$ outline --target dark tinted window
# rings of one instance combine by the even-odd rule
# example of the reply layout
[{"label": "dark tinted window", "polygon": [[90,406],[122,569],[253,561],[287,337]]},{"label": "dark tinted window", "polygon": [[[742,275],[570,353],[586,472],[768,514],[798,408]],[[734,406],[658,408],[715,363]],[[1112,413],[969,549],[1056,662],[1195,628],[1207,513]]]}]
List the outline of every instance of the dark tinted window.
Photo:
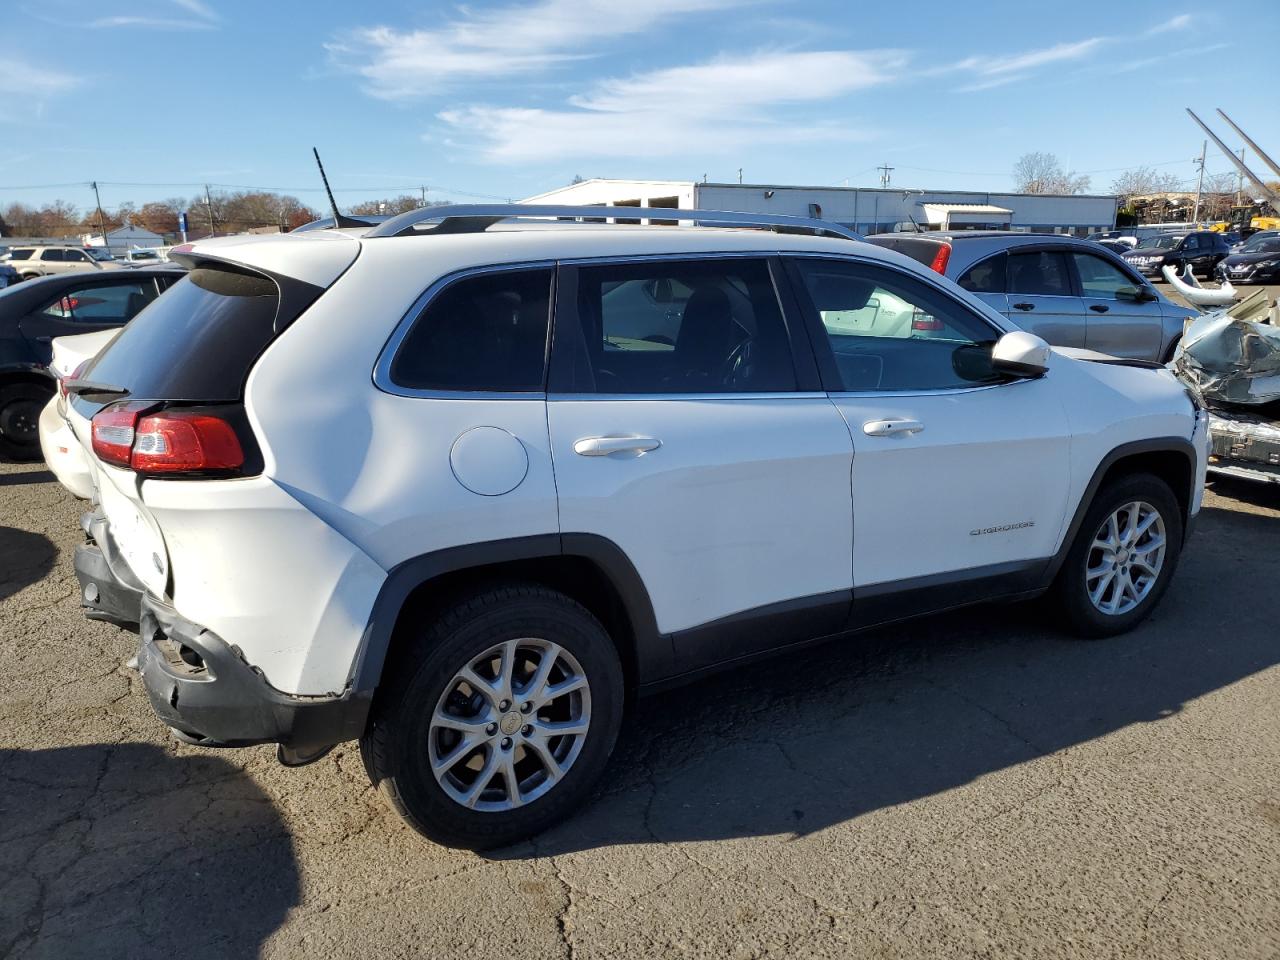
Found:
[{"label": "dark tinted window", "polygon": [[194,269],[134,318],[82,376],[87,379],[128,389],[134,399],[238,401],[251,364],[275,335],[273,328],[279,302],[277,285],[266,277],[227,269],[202,267]]},{"label": "dark tinted window", "polygon": [[1185,238],[1181,246],[1181,250],[1190,252],[1201,249],[1201,239],[1199,235],[1192,235]]},{"label": "dark tinted window", "polygon": [[155,283],[148,279],[140,282],[122,283],[79,288],[45,305],[42,310],[45,315],[57,319],[82,321],[89,323],[123,323],[135,316],[157,296]]},{"label": "dark tinted window", "polygon": [[30,249],[15,249],[10,251],[9,256],[10,260],[26,260],[30,259],[34,251]]},{"label": "dark tinted window", "polygon": [[990,364],[990,349],[1000,333],[959,302],[913,277],[888,268],[859,263],[796,258],[793,262],[808,302],[827,337],[844,391],[907,391],[961,388],[1001,380]]},{"label": "dark tinted window", "polygon": [[437,294],[419,316],[398,349],[390,369],[392,382],[410,389],[490,391],[539,391],[543,389],[552,269],[539,269],[483,274],[456,281]]},{"label": "dark tinted window", "polygon": [[1006,255],[1000,254],[971,266],[957,281],[958,285],[965,289],[973,292],[1004,293],[1006,288]]},{"label": "dark tinted window", "polygon": [[41,260],[51,262],[62,262],[64,259],[64,254],[62,250],[58,249],[46,249],[42,251]]},{"label": "dark tinted window", "polygon": [[68,262],[89,262],[90,259],[84,252],[75,250],[67,250],[63,252],[63,259]]},{"label": "dark tinted window", "polygon": [[763,260],[732,259],[720,261],[657,262],[580,268],[578,272],[578,308],[589,374],[574,384],[581,390],[612,394],[766,392],[795,390],[796,378],[785,327],[767,265]]},{"label": "dark tinted window", "polygon": [[1066,256],[1062,252],[1041,252],[1009,254],[1008,275],[1008,293],[1015,294],[1069,296],[1073,293],[1069,277]]}]

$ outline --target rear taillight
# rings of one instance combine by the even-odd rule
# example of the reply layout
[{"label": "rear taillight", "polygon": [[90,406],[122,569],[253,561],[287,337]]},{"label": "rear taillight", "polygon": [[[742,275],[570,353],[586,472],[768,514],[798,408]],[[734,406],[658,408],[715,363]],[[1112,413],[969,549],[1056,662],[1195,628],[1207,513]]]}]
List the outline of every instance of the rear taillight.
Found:
[{"label": "rear taillight", "polygon": [[941,331],[945,328],[942,321],[936,317],[922,312],[917,309],[913,315],[910,328],[914,331],[928,331],[932,332]]},{"label": "rear taillight", "polygon": [[94,416],[91,422],[92,448],[96,455],[102,462],[129,468],[138,417],[150,404],[135,402],[121,402],[105,407]]},{"label": "rear taillight", "polygon": [[245,463],[244,452],[234,427],[226,420],[210,413],[176,409],[143,414],[154,403],[129,401],[106,406],[92,419],[92,444],[95,454],[105,463],[128,468],[145,475],[174,475],[192,473],[218,473],[239,470]]},{"label": "rear taillight", "polygon": [[151,474],[234,470],[242,466],[245,459],[239,440],[232,426],[225,420],[208,414],[183,411],[164,411],[145,417],[137,424],[131,462],[133,469],[141,473]]},{"label": "rear taillight", "polygon": [[940,274],[945,275],[945,271],[948,263],[951,251],[951,245],[947,243],[942,243],[936,253],[930,265],[930,269]]},{"label": "rear taillight", "polygon": [[66,382],[79,379],[90,361],[86,360],[80,363],[67,377],[58,377],[57,382],[58,391],[61,398],[65,400],[67,396]]}]

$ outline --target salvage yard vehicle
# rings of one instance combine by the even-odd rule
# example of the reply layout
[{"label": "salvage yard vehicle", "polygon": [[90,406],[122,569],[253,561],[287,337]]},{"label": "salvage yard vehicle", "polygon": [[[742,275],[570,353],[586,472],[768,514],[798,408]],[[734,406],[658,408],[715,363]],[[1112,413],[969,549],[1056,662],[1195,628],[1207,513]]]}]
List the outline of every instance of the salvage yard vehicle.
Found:
[{"label": "salvage yard vehicle", "polygon": [[1280,309],[1259,290],[1233,307],[1204,315],[1189,326],[1173,364],[1174,371],[1194,390],[1208,408],[1211,446],[1208,470],[1211,474],[1280,484],[1280,325]]},{"label": "salvage yard vehicle", "polygon": [[1144,239],[1132,250],[1122,255],[1125,261],[1144,276],[1159,277],[1163,267],[1168,266],[1180,274],[1188,265],[1193,273],[1208,278],[1213,278],[1218,265],[1231,251],[1222,234],[1212,231],[1197,231],[1184,234],[1162,234]]},{"label": "salvage yard vehicle", "polygon": [[1122,260],[1096,242],[1067,237],[993,231],[882,234],[868,238],[871,243],[901,252],[950,278],[1023,329],[1040,336],[1054,346],[1082,348],[1119,357],[1164,362],[1170,358],[1189,311],[1167,299]]},{"label": "salvage yard vehicle", "polygon": [[128,321],[183,274],[178,266],[92,274],[78,273],[33,280],[0,291],[0,455],[25,461],[40,457],[38,425],[41,411],[55,394],[55,378],[47,368],[52,355],[51,340],[56,337],[117,328]]},{"label": "salvage yard vehicle", "polygon": [[1271,232],[1256,234],[1220,262],[1216,268],[1217,278],[1222,282],[1236,284],[1267,284],[1280,283],[1280,234]]},{"label": "salvage yard vehicle", "polygon": [[[370,228],[203,241],[173,250],[191,271],[70,382],[68,419],[88,457],[96,499],[74,560],[86,615],[139,629],[138,668],[155,713],[184,741],[216,747],[275,742],[285,764],[313,762],[336,743],[357,738],[369,777],[412,827],[442,843],[480,848],[510,844],[561,819],[595,787],[616,740],[626,699],[821,638],[982,601],[1052,596],[1063,624],[1082,637],[1112,636],[1137,627],[1165,593],[1201,501],[1207,446],[1206,416],[1180,381],[1156,365],[1052,348],[933,271],[820,219],[663,209],[662,217],[699,226],[592,224],[599,208],[518,206],[424,207]],[[907,331],[861,324],[870,303],[909,304]]]},{"label": "salvage yard vehicle", "polygon": [[104,248],[91,248],[49,245],[44,246],[12,247],[9,252],[9,262],[23,280],[39,277],[72,273],[118,269],[123,265],[113,259],[113,255]]}]

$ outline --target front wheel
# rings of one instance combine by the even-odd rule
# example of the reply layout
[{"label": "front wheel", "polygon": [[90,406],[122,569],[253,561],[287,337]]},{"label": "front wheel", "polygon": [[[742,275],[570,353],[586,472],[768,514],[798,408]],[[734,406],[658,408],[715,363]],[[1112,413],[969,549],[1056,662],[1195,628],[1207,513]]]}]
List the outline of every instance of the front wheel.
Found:
[{"label": "front wheel", "polygon": [[1114,481],[1101,488],[1090,507],[1070,549],[1055,586],[1058,602],[1075,632],[1084,637],[1112,636],[1131,630],[1146,618],[1162,597],[1176,568],[1182,546],[1183,520],[1178,503],[1167,483],[1152,474],[1133,474]]},{"label": "front wheel", "polygon": [[623,674],[615,646],[598,621],[583,607],[562,594],[535,585],[494,589],[459,603],[434,622],[395,665],[389,666],[390,684],[377,695],[370,725],[360,744],[366,770],[392,806],[415,830],[444,845],[483,849],[506,845],[533,835],[567,816],[588,794],[602,774],[617,736],[623,709]]}]

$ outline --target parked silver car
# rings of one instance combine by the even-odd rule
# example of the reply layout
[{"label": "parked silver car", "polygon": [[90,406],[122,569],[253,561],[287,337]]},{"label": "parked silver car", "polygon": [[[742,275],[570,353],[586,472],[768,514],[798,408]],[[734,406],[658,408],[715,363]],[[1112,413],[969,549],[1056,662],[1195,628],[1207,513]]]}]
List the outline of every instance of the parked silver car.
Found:
[{"label": "parked silver car", "polygon": [[1169,362],[1186,320],[1195,313],[1168,300],[1120,257],[1096,243],[1070,237],[988,231],[887,234],[868,237],[869,242],[896,250],[933,268],[976,295],[1024,329],[1055,345],[1088,349],[1118,357]]}]

